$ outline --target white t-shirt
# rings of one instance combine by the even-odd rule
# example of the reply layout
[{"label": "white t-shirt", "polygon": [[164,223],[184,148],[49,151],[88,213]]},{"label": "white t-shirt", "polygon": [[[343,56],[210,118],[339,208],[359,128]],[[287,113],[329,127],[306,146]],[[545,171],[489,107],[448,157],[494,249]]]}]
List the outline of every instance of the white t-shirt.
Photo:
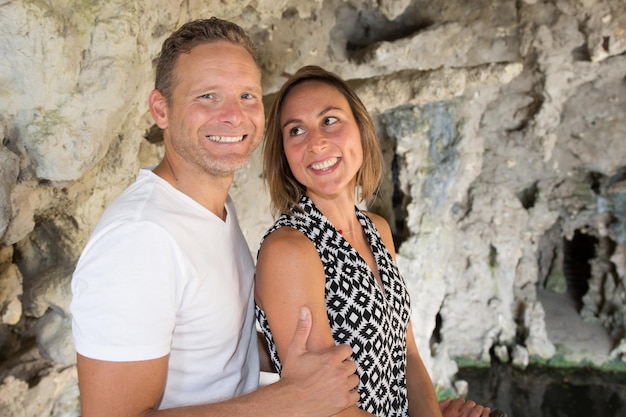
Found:
[{"label": "white t-shirt", "polygon": [[73,276],[72,285],[73,297],[70,308],[73,316],[72,329],[77,352],[86,357],[109,361],[138,361],[158,358],[170,354],[166,387],[160,408],[206,403],[229,398],[256,389],[259,379],[259,365],[254,314],[253,285],[254,263],[239,226],[231,198],[226,203],[227,217],[224,221],[147,169],[142,169],[135,181],[105,212],[84,249]]}]

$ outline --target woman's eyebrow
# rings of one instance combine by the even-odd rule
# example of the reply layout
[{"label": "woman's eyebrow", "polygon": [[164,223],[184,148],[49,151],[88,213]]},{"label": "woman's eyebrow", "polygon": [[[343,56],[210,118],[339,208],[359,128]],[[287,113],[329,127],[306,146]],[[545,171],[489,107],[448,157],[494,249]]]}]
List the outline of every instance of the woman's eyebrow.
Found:
[{"label": "woman's eyebrow", "polygon": [[[343,111],[341,108],[333,106],[328,106],[320,111],[317,116],[318,117],[322,116],[327,113],[333,110]],[[281,129],[283,129],[288,125],[292,123],[297,123],[302,121],[301,119],[293,118],[288,120],[281,126]]]},{"label": "woman's eyebrow", "polygon": [[338,107],[333,106],[329,106],[325,108],[317,115],[320,116],[321,116],[327,113],[332,110],[337,110],[342,111],[342,109]]},{"label": "woman's eyebrow", "polygon": [[281,127],[281,129],[283,129],[288,125],[293,123],[297,123],[301,122],[301,119],[292,118],[292,119],[287,120]]}]

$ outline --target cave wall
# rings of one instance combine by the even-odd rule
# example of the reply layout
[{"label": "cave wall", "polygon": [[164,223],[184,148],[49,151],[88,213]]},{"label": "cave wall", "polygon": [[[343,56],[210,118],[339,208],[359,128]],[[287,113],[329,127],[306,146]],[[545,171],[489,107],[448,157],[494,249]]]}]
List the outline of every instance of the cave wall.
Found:
[{"label": "cave wall", "polygon": [[[437,386],[455,388],[456,358],[486,362],[526,356],[547,360],[568,351],[546,332],[545,308],[537,293],[545,289],[573,296],[582,319],[602,325],[615,341],[605,360],[626,360],[626,31],[626,4],[621,0],[454,0],[242,1],[232,4],[216,0],[158,1],[24,1],[0,0],[0,134],[0,415],[23,409],[26,415],[78,416],[74,349],[70,336],[69,284],[76,259],[104,208],[133,180],[139,167],[157,163],[163,147],[154,137],[145,99],[153,86],[153,62],[163,40],[184,21],[214,15],[237,22],[249,31],[262,54],[263,82],[267,102],[289,74],[306,64],[319,64],[350,81],[374,117],[385,152],[387,174],[373,209],[388,218],[396,236],[399,266],[411,290],[415,334],[420,352]],[[253,255],[263,232],[272,222],[257,151],[246,168],[238,172],[231,192]]]}]

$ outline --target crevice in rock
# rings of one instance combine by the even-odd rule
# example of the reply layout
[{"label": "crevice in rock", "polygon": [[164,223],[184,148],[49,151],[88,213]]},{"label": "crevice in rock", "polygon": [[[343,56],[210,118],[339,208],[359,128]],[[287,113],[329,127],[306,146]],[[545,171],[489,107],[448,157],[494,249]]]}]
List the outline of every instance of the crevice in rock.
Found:
[{"label": "crevice in rock", "polygon": [[23,332],[12,330],[10,332],[11,340],[5,340],[5,329],[10,326],[3,325],[2,334],[3,344],[0,350],[0,381],[10,374],[20,374],[20,379],[28,380],[30,377],[22,372],[16,372],[16,368],[19,370],[24,367],[28,367],[28,364],[21,364],[21,356],[25,353],[34,348],[36,349],[36,338],[31,334],[23,334]]},{"label": "crevice in rock", "polygon": [[163,143],[164,138],[163,137],[163,130],[160,128],[155,124],[154,124],[145,132],[143,137],[151,144],[159,144]]},{"label": "crevice in rock", "polygon": [[389,133],[385,124],[384,118],[374,116],[373,119],[380,142],[383,155],[383,176],[377,194],[377,196],[369,210],[384,217],[390,225],[396,251],[397,251],[402,243],[408,238],[410,233],[407,222],[408,218],[408,208],[411,198],[403,189],[400,178],[402,165],[404,167],[404,160],[403,156],[397,153],[397,141],[394,135]]},{"label": "crevice in rock", "polygon": [[572,50],[572,60],[575,62],[587,62],[591,61],[591,57],[588,49],[586,44],[585,44]]},{"label": "crevice in rock", "polygon": [[361,59],[363,52],[370,46],[383,41],[391,42],[405,38],[433,24],[431,20],[420,17],[415,8],[411,6],[399,17],[391,21],[377,10],[369,9],[358,9],[347,4],[337,9],[337,27],[343,34],[346,40],[346,49],[350,58],[357,61]]},{"label": "crevice in rock", "polygon": [[298,11],[296,7],[287,7],[285,11],[282,14],[282,18],[285,19],[297,18],[298,16]]},{"label": "crevice in rock", "polygon": [[392,164],[392,173],[393,193],[392,197],[393,217],[394,221],[391,226],[396,250],[400,247],[403,242],[409,237],[410,232],[407,224],[408,212],[407,208],[411,198],[405,194],[400,186],[399,171],[400,162],[398,161],[399,157],[396,153],[393,159]]},{"label": "crevice in rock", "polygon": [[2,324],[0,327],[0,381],[2,381],[5,370],[13,367],[12,361],[17,359],[21,354],[36,345],[36,339],[34,329],[36,322],[36,318],[27,317],[23,316],[17,324],[13,325]]},{"label": "crevice in rock", "polygon": [[527,339],[529,331],[527,324],[524,318],[525,316],[525,312],[528,307],[528,303],[525,301],[519,301],[514,307],[513,318],[516,324],[515,341],[517,344],[524,345],[526,339]]},{"label": "crevice in rock", "polygon": [[492,270],[498,267],[498,252],[494,245],[489,244],[489,255],[488,264],[489,266]]},{"label": "crevice in rock", "polygon": [[535,206],[538,194],[538,183],[536,180],[534,183],[522,190],[516,194],[517,197],[520,201],[523,207],[527,210]]},{"label": "crevice in rock", "polygon": [[589,280],[591,277],[591,268],[590,261],[595,258],[595,246],[598,241],[595,237],[589,235],[577,229],[571,239],[564,238],[563,245],[563,269],[565,280],[567,284],[567,294],[574,300],[577,310],[580,310],[582,303],[582,299],[589,289]]},{"label": "crevice in rock", "polygon": [[440,313],[439,311],[436,315],[435,320],[435,327],[431,336],[430,341],[430,346],[433,346],[437,344],[441,343],[442,339],[441,332],[442,322],[442,318]]},{"label": "crevice in rock", "polygon": [[602,47],[606,52],[610,52],[610,47],[609,49],[610,41],[610,37],[604,35],[602,43]]}]

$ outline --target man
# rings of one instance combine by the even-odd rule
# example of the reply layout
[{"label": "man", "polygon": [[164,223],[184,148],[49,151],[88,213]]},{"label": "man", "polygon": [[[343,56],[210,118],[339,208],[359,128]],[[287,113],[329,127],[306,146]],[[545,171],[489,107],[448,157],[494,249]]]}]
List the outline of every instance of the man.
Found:
[{"label": "man", "polygon": [[[260,71],[254,48],[243,29],[231,23],[214,18],[186,23],[164,42],[157,66],[155,87],[148,99],[151,116],[164,133],[164,159],[152,170],[142,169],[134,183],[105,211],[83,252],[72,281],[73,300],[71,306],[83,416],[265,416],[332,415],[357,402],[355,364],[349,360],[351,349],[340,345],[322,352],[307,352],[306,343],[311,324],[309,312],[304,307],[279,382],[257,389],[260,363],[253,309],[253,286],[254,266],[228,193],[235,171],[244,165],[261,140],[264,126]],[[269,359],[262,353],[263,369],[269,369]]]}]

